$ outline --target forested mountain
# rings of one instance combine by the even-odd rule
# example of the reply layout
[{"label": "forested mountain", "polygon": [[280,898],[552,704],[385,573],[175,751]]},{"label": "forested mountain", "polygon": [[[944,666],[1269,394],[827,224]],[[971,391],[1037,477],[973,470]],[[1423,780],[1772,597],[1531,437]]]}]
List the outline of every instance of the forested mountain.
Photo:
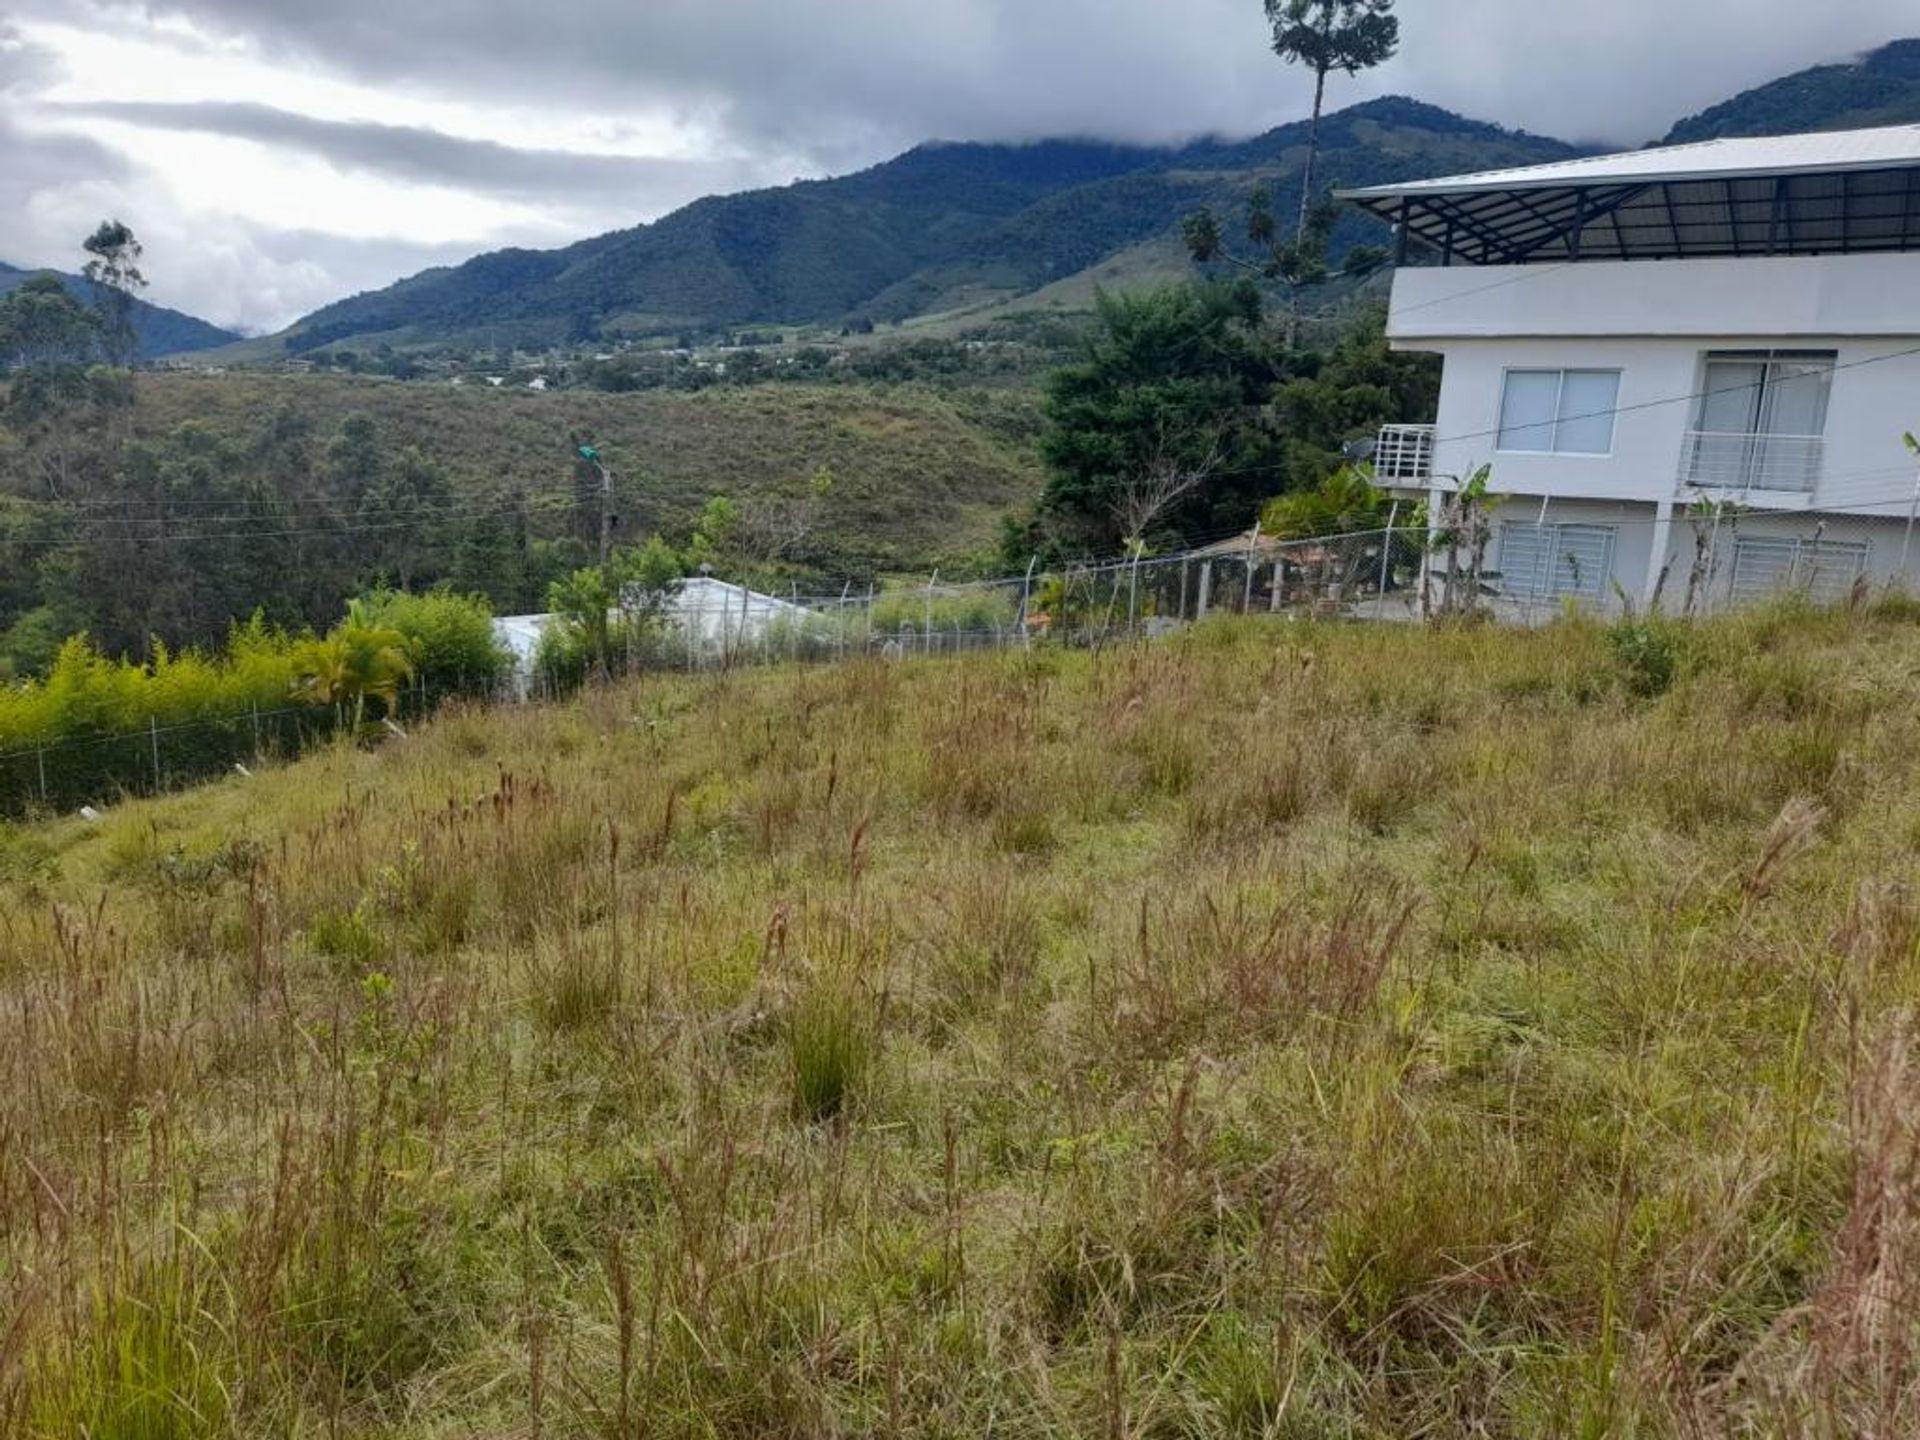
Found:
[{"label": "forested mountain", "polygon": [[1920,38],[1891,43],[1852,62],[1813,67],[1759,86],[1678,123],[1665,139],[1668,144],[1728,137],[1843,129],[1920,122]]},{"label": "forested mountain", "polygon": [[[1206,140],[1172,150],[1053,140],[1029,145],[929,144],[857,175],[699,201],[650,225],[596,237],[557,251],[502,250],[328,306],[292,327],[284,341],[291,352],[373,335],[400,346],[450,340],[580,340],[597,336],[707,330],[740,323],[900,319],[1028,293],[1092,268],[1134,245],[1172,235],[1182,217],[1204,203],[1231,208],[1257,184],[1269,184],[1282,214],[1294,203],[1308,129],[1300,122],[1245,141]],[[1389,97],[1327,117],[1320,176],[1357,185],[1434,172],[1546,161],[1579,153],[1564,143],[1476,122],[1418,102]]]},{"label": "forested mountain", "polygon": [[[229,344],[240,338],[237,334],[176,310],[143,302],[136,302],[134,311],[141,359],[153,359],[166,355],[206,350]],[[0,262],[0,295],[4,295],[34,274],[44,272],[17,268]],[[77,275],[60,274],[63,284],[80,302],[91,303],[92,293],[86,281]]]}]

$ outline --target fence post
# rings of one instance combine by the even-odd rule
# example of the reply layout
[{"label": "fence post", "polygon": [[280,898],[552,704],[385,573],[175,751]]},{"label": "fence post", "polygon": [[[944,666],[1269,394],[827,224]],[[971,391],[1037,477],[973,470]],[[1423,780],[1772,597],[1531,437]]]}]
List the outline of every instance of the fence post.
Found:
[{"label": "fence post", "polygon": [[1377,600],[1378,618],[1384,619],[1386,612],[1386,600],[1391,573],[1391,561],[1393,534],[1400,502],[1396,499],[1391,507],[1381,545],[1382,555]]},{"label": "fence post", "polygon": [[1022,594],[1019,616],[1019,626],[1025,648],[1031,649],[1031,624],[1029,624],[1032,581],[1037,562],[1037,554],[1031,557],[1023,583]]},{"label": "fence post", "polygon": [[41,800],[43,804],[47,803],[49,794],[46,774],[44,745],[36,748],[37,765]]},{"label": "fence post", "polygon": [[150,714],[150,740],[155,792],[158,793],[162,787],[160,757],[158,739],[157,717]]},{"label": "fence post", "polygon": [[1284,568],[1285,562],[1283,554],[1278,549],[1271,568],[1269,613],[1278,613],[1281,608],[1284,583]]},{"label": "fence post", "polygon": [[[1548,569],[1545,588],[1529,589],[1526,595],[1526,624],[1534,624],[1540,617],[1540,600],[1553,606],[1553,586],[1559,585],[1559,529],[1548,525],[1548,508],[1553,502],[1551,495],[1541,495],[1540,500],[1540,519],[1538,525],[1541,540],[1548,545]],[[1509,582],[1501,577],[1500,589],[1509,589]]]},{"label": "fence post", "polygon": [[1908,513],[1898,569],[1902,586],[1906,586],[1907,566],[1911,548],[1916,519],[1920,519],[1920,474],[1917,473],[1915,485]]},{"label": "fence post", "polygon": [[1245,563],[1246,571],[1244,583],[1242,614],[1250,614],[1256,566],[1256,557],[1260,534],[1260,526],[1257,520],[1249,539],[1249,545]]},{"label": "fence post", "polygon": [[933,629],[932,618],[932,599],[938,573],[937,567],[930,576],[925,597],[923,613],[923,653],[931,654]]},{"label": "fence post", "polygon": [[260,720],[257,699],[250,703],[251,728],[253,745],[253,757],[256,765],[259,761],[261,752],[260,731]]},{"label": "fence post", "polygon": [[1187,602],[1190,560],[1189,556],[1183,555],[1181,561],[1180,577],[1179,620],[1184,624],[1187,618]]},{"label": "fence post", "polygon": [[1196,607],[1196,621],[1205,619],[1208,613],[1211,599],[1212,559],[1202,561],[1200,574],[1199,591]]}]

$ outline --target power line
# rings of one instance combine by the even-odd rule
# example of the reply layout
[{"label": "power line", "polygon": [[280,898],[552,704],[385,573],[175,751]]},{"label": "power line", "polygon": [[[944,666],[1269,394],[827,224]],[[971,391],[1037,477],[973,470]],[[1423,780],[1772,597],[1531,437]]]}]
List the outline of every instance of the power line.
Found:
[{"label": "power line", "polygon": [[284,539],[310,536],[341,537],[413,528],[429,520],[473,521],[572,506],[574,497],[556,494],[530,497],[505,504],[493,505],[471,502],[458,506],[401,513],[395,518],[378,521],[344,520],[335,524],[266,530],[234,528],[212,532],[170,531],[157,526],[150,530],[95,531],[85,535],[52,537],[21,542],[20,549],[41,554],[85,547],[107,541],[120,541],[177,544]]}]

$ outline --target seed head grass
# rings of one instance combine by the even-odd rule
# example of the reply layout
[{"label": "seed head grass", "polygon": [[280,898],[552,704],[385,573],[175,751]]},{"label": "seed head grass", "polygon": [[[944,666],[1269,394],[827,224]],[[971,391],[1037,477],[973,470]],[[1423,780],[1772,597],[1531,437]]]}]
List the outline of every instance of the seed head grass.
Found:
[{"label": "seed head grass", "polygon": [[1536,633],[1228,621],[1156,645],[646,678],[559,706],[452,713],[374,751],[346,746],[83,821],[0,827],[0,1434],[33,1440],[246,1437],[1014,1436],[1816,1437],[1920,1434],[1920,633],[1910,606],[1796,608],[1623,632],[1572,619]]}]

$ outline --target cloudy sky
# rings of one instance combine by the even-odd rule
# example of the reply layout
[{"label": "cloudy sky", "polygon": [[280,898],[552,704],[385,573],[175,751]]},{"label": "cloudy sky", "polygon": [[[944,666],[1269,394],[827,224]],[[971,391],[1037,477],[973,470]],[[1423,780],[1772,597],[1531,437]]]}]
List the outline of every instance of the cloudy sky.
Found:
[{"label": "cloudy sky", "polygon": [[[129,221],[147,242],[153,298],[244,329],[274,328],[328,300],[499,245],[552,245],[652,218],[699,195],[859,168],[926,138],[1009,140],[1070,133],[1151,141],[1254,132],[1304,114],[1304,82],[1267,52],[1259,0],[0,0],[0,261],[74,268],[78,239],[109,213]],[[1378,73],[1336,85],[1331,104],[1397,91],[1543,134],[1635,144],[1660,134],[1678,117],[1769,77],[1920,31],[1912,0],[1619,0],[1580,6],[1529,0],[1402,0],[1403,55]]]}]

